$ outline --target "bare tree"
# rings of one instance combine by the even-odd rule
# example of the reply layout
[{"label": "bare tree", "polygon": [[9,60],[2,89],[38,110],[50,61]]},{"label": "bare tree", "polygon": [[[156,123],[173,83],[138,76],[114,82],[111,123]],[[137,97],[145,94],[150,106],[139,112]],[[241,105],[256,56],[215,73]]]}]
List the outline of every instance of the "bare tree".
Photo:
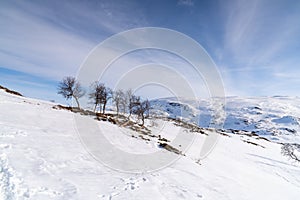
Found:
[{"label": "bare tree", "polygon": [[105,89],[103,95],[101,99],[101,103],[103,104],[103,109],[102,113],[105,114],[105,111],[107,103],[109,100],[110,98],[111,100],[113,92],[109,87],[105,87]]},{"label": "bare tree", "polygon": [[150,104],[148,100],[147,98],[146,100],[142,101],[140,105],[140,107],[139,116],[140,116],[142,120],[142,125],[141,123],[142,127],[144,125],[145,115],[148,111],[149,114]]},{"label": "bare tree", "polygon": [[128,101],[126,97],[126,93],[124,91],[123,95],[124,94],[123,98],[122,98],[120,103],[121,107],[120,107],[122,112],[125,114],[127,110],[128,106]]},{"label": "bare tree", "polygon": [[149,112],[150,107],[150,104],[148,100],[147,99],[143,101],[140,100],[142,99],[138,96],[132,96],[134,97],[132,103],[132,113],[137,115],[140,120],[141,118],[142,122],[141,126],[143,126],[145,121],[145,115],[148,110]]},{"label": "bare tree", "polygon": [[104,85],[103,83],[98,82],[94,82],[91,86],[91,93],[89,94],[89,98],[92,99],[95,106],[94,107],[94,112],[95,112],[98,105],[100,106],[100,113],[101,111],[101,106],[102,108],[102,112],[104,115],[105,111],[106,105],[108,101],[112,96],[112,90]]},{"label": "bare tree", "polygon": [[151,105],[150,106],[150,102],[147,98],[143,103],[144,103],[144,105],[146,117],[149,117],[150,113]]},{"label": "bare tree", "polygon": [[131,105],[130,107],[130,102],[131,102],[134,95],[133,96],[133,92],[132,89],[128,89],[125,93],[125,98],[123,104],[124,105],[123,110],[125,114],[126,112],[126,107],[128,110],[129,115],[128,118],[131,116],[132,112]]},{"label": "bare tree", "polygon": [[281,153],[285,156],[286,156],[295,161],[300,162],[300,158],[298,153],[300,152],[300,145],[295,143],[294,144],[292,143],[286,143],[282,145],[281,149]]},{"label": "bare tree", "polygon": [[137,114],[136,109],[137,111],[137,109],[140,104],[140,97],[138,96],[133,95],[135,94],[131,94],[131,96],[129,96],[129,102],[128,106],[129,114],[128,118],[133,114]]},{"label": "bare tree", "polygon": [[132,89],[128,89],[130,90],[123,91],[124,95],[124,97],[123,97],[121,102],[122,112],[125,113],[129,113],[129,107],[130,99],[132,98],[133,94],[133,93]]},{"label": "bare tree", "polygon": [[113,101],[115,104],[117,112],[117,116],[119,113],[120,109],[123,105],[124,108],[125,96],[125,92],[124,94],[123,90],[120,89],[118,90],[114,92],[113,91],[113,95],[112,97]]},{"label": "bare tree", "polygon": [[81,86],[81,84],[73,77],[67,76],[69,77],[64,77],[62,81],[60,82],[59,83],[58,87],[58,91],[57,93],[62,95],[62,96],[68,100],[69,99],[73,97],[75,100],[77,104],[77,107],[80,108],[79,101],[77,100],[83,96],[84,96],[85,92]]},{"label": "bare tree", "polygon": [[101,96],[104,94],[102,94],[105,88],[104,84],[100,83],[96,81],[97,82],[92,83],[91,86],[91,91],[89,95],[89,98],[93,100],[94,108],[94,112],[95,112],[98,105],[100,106],[100,112],[101,110]]}]

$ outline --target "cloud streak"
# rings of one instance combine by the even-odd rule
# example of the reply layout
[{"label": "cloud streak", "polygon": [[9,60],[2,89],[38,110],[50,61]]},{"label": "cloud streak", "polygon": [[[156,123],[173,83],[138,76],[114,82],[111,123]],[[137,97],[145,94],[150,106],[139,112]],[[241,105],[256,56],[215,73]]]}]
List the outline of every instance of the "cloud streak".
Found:
[{"label": "cloud streak", "polygon": [[[223,45],[219,62],[222,66],[222,72],[226,83],[231,84],[231,87],[240,93],[255,91],[259,94],[267,94],[264,91],[260,93],[259,90],[252,90],[246,87],[251,85],[256,88],[262,88],[268,85],[263,79],[269,79],[269,81],[276,81],[275,73],[281,73],[284,71],[294,71],[295,68],[300,68],[299,64],[300,58],[295,55],[299,48],[299,40],[297,39],[300,34],[300,13],[296,10],[300,8],[300,2],[294,2],[292,9],[291,2],[262,0],[247,1],[245,0],[233,0],[222,4],[221,5],[222,16],[224,17],[224,32]],[[288,84],[289,79],[281,79],[282,86]],[[274,87],[271,92],[281,92]]]},{"label": "cloud streak", "polygon": [[194,4],[195,3],[191,0],[179,0],[177,4],[179,5],[186,6],[193,6]]},{"label": "cloud streak", "polygon": [[[69,74],[74,75],[77,69],[93,47],[110,34],[126,29],[130,24],[124,21],[117,23],[113,20],[116,18],[111,17],[112,12],[116,12],[117,8],[109,7],[108,3],[99,4],[98,7],[103,7],[103,13],[89,8],[94,5],[83,5],[76,2],[71,5],[66,3],[44,5],[36,3],[15,1],[14,3],[4,5],[0,10],[0,25],[7,28],[1,30],[0,37],[0,66],[57,80],[61,78],[63,74]],[[130,23],[139,23],[136,19]],[[121,11],[118,15],[124,15]],[[122,19],[129,19],[124,16]]]},{"label": "cloud streak", "polygon": [[[277,4],[272,4],[272,1],[256,1],[258,0],[251,1],[239,0],[237,1],[233,0],[228,7],[224,6],[225,14],[227,16],[225,24],[225,30],[224,49],[232,55],[235,60],[242,62],[247,62],[250,66],[253,64],[261,64],[269,62],[285,47],[291,42],[289,38],[296,36],[299,32],[299,19],[298,21],[294,13],[287,13],[281,10],[282,8]],[[300,17],[298,13],[298,17]]]}]

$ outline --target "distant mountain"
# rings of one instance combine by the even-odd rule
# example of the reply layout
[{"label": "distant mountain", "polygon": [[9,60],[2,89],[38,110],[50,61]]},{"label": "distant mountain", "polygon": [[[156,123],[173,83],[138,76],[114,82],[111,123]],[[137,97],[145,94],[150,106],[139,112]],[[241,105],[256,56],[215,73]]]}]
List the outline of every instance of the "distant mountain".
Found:
[{"label": "distant mountain", "polygon": [[[300,143],[300,98],[296,97],[287,97],[277,96],[275,97],[254,97],[248,98],[232,97],[226,98],[226,103],[224,106],[226,112],[226,116],[223,127],[226,130],[243,130],[252,132],[278,142],[293,142]],[[203,100],[193,101],[186,99],[165,98],[150,101],[153,109],[154,109],[153,113],[174,118],[180,118],[187,121],[195,123],[202,127],[210,127],[210,124],[214,111],[212,103],[208,100]]]}]

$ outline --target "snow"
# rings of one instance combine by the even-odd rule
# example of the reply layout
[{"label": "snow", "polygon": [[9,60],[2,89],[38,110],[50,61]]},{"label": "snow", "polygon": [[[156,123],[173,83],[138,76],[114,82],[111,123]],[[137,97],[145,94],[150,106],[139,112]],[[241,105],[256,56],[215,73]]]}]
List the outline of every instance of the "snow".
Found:
[{"label": "snow", "polygon": [[[226,116],[223,128],[228,130],[228,129],[252,131],[271,140],[279,142],[300,143],[300,98],[296,97],[280,97],[264,97],[248,98],[230,97],[226,98],[226,102],[225,106]],[[212,109],[211,110],[212,105],[211,101],[207,100],[192,101],[187,99],[182,99],[178,100],[173,98],[165,98],[152,101],[151,103],[153,108],[161,113],[164,112],[164,115],[174,118],[178,118],[184,115],[183,119],[199,124],[202,127],[211,127],[211,120],[214,113]],[[190,108],[186,113],[181,110],[181,106],[170,106],[169,102],[176,102],[180,105],[186,106]]]},{"label": "snow", "polygon": [[293,124],[298,125],[298,122],[296,118],[291,116],[283,116],[283,117],[271,120],[274,122],[278,124]]},{"label": "snow", "polygon": [[[300,192],[300,165],[281,154],[281,144],[260,139],[241,134],[229,134],[229,136],[220,136],[215,148],[208,157],[198,162],[201,147],[207,136],[203,134],[192,133],[185,129],[174,125],[172,121],[166,121],[162,119],[147,120],[146,124],[153,134],[171,140],[175,138],[177,134],[185,134],[189,137],[194,137],[192,146],[184,152],[186,156],[179,156],[177,161],[158,170],[141,173],[124,173],[106,166],[96,160],[85,148],[76,130],[74,115],[79,115],[69,111],[53,109],[53,103],[8,94],[0,90],[0,199],[6,200],[19,199],[57,200],[62,199],[186,199],[239,199],[298,199]],[[276,127],[295,128],[293,123],[278,123],[271,120],[289,115],[298,120],[299,99],[266,99],[259,101],[255,99],[241,99],[245,101],[234,110],[241,110],[241,113],[233,113],[234,120],[239,121],[249,117],[252,123],[263,119],[267,122],[260,123],[261,129],[267,129],[266,124]],[[124,151],[141,155],[161,151],[157,143],[157,139],[145,135],[150,141],[139,138],[139,134],[126,128],[102,121],[95,121],[91,116],[81,116],[87,120],[92,120],[99,125],[108,141],[118,148]],[[244,104],[259,105],[265,118],[260,116],[256,119],[255,115],[242,110]],[[193,105],[187,107],[194,115],[198,111]],[[266,101],[271,101],[273,106],[267,106]],[[291,136],[279,134],[277,138]],[[237,105],[236,99],[228,102]],[[209,134],[214,130],[208,130],[204,131]],[[268,114],[265,110],[271,110]],[[275,103],[280,105],[274,107]],[[254,145],[249,142],[259,144]],[[180,148],[179,144],[176,148]]]}]

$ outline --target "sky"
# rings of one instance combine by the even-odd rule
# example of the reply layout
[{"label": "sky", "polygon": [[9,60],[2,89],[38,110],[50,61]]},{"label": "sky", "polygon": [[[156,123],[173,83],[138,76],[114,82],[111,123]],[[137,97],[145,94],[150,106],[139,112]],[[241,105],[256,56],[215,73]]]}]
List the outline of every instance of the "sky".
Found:
[{"label": "sky", "polygon": [[[178,31],[192,38],[202,46],[214,62],[222,78],[226,96],[270,96],[279,95],[300,96],[300,1],[286,0],[230,0],[226,1],[218,0],[205,1],[187,0],[137,0],[57,1],[36,1],[0,0],[0,85],[16,90],[29,97],[64,102],[62,98],[57,94],[57,84],[65,76],[76,76],[81,65],[89,54],[97,45],[115,34],[135,28],[148,27],[159,27]],[[119,66],[115,65],[115,70],[118,71],[122,65],[134,65],[156,60],[175,67],[185,66],[184,61],[161,52],[144,50],[133,54],[127,58],[119,61]],[[191,74],[185,76],[193,82]],[[187,71],[179,69],[179,73]]]}]

